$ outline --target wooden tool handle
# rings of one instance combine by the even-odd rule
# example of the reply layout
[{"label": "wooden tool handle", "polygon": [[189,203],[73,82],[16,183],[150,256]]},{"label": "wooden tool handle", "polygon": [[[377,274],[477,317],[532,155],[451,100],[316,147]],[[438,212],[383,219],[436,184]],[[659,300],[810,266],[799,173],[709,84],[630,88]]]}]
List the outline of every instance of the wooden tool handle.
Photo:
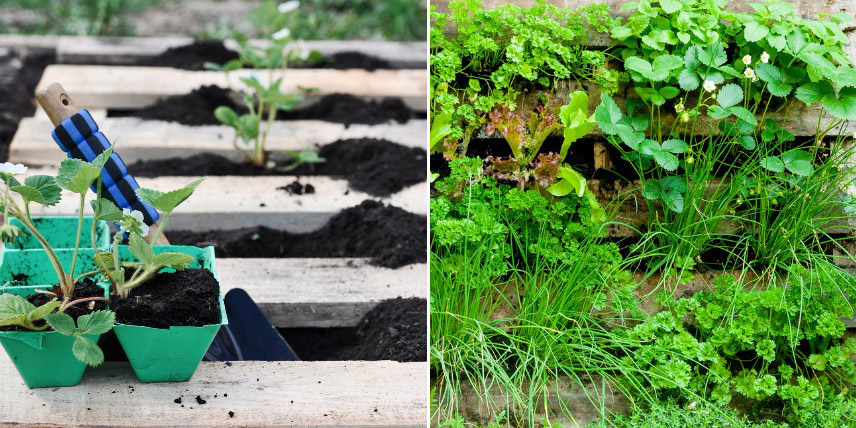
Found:
[{"label": "wooden tool handle", "polygon": [[[64,121],[82,110],[77,107],[71,98],[62,86],[58,83],[54,82],[43,88],[38,90],[35,95],[37,101],[47,114],[54,126],[58,126]],[[158,245],[170,245],[165,235],[161,234],[155,244]],[[146,240],[153,236],[159,225],[154,223],[150,228],[150,232]]]},{"label": "wooden tool handle", "polygon": [[54,126],[58,126],[64,121],[82,110],[75,105],[71,98],[60,84],[55,82],[50,84],[46,87],[37,90],[35,96],[37,101],[47,114]]}]

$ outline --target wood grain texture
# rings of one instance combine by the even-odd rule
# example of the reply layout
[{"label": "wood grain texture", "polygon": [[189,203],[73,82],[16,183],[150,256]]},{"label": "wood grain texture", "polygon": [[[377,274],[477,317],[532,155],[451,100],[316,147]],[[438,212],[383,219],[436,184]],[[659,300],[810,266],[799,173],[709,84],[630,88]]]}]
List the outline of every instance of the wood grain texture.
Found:
[{"label": "wood grain texture", "polygon": [[234,288],[242,288],[252,297],[274,326],[282,328],[289,327],[355,327],[363,316],[379,302],[387,299],[417,297],[427,299],[428,270],[426,264],[412,264],[394,270],[373,266],[365,259],[343,258],[296,258],[274,259],[218,258],[217,269],[224,292]]},{"label": "wood grain texture", "polygon": [[[191,71],[160,67],[64,65],[49,65],[45,70],[37,88],[59,80],[78,105],[84,108],[99,108],[132,109],[148,106],[162,98],[190,93],[193,89],[206,85],[231,86],[244,90],[245,86],[238,78],[256,76],[263,84],[267,84],[267,74],[254,70],[240,70],[230,73],[228,81],[225,73],[213,71]],[[293,69],[274,72],[272,79],[284,78],[281,90],[286,93],[296,94],[301,92],[300,88],[318,88],[315,97],[337,93],[342,93],[366,97],[399,97],[414,108],[424,110],[427,104],[427,70],[378,70],[370,72],[363,70]]]},{"label": "wood grain texture", "polygon": [[[195,427],[244,426],[423,426],[427,423],[428,392],[426,363],[370,362],[231,362],[202,362],[193,378],[184,383],[138,383],[128,363],[109,362],[99,367],[87,369],[81,384],[74,387],[30,390],[22,382],[6,354],[0,355],[0,376],[4,379],[3,392],[0,396],[0,425],[101,427],[105,426],[126,427],[180,426]],[[196,400],[197,395],[207,403],[200,405]],[[173,401],[182,398],[181,405]]]},{"label": "wood grain texture", "polygon": [[[304,233],[318,229],[343,209],[359,205],[363,200],[374,199],[419,215],[426,215],[428,210],[428,183],[416,184],[386,198],[374,197],[350,188],[345,180],[321,176],[307,176],[299,178],[301,183],[314,185],[316,191],[312,194],[292,195],[278,188],[295,181],[295,177],[252,176],[248,177],[221,176],[207,178],[170,218],[168,230],[193,230],[234,229],[246,227],[265,226],[295,233]],[[63,191],[61,203],[51,207],[31,206],[32,215],[76,215],[80,203],[70,192]],[[165,191],[178,189],[197,177],[173,177],[141,178],[136,179],[142,187]],[[55,176],[57,170],[48,168],[30,168],[28,175],[45,174]],[[88,198],[93,199],[94,195],[89,191]]]},{"label": "wood grain texture", "polygon": [[[244,160],[243,156],[234,149],[231,143],[234,133],[231,127],[223,126],[190,126],[169,122],[144,120],[129,117],[96,119],[100,129],[108,138],[118,141],[122,158],[128,164],[141,160],[162,159],[174,157],[186,157],[202,153],[214,153],[238,161]],[[367,125],[355,124],[348,126],[327,121],[275,121],[267,140],[266,149],[273,152],[280,152],[284,150],[307,150],[342,139],[361,138],[372,138],[383,139],[410,147],[424,147],[427,140],[427,124],[425,120],[411,120],[403,124],[395,122],[378,125]],[[48,136],[54,127],[49,121],[38,118],[25,118],[20,123],[9,149],[9,160],[32,166],[57,166],[66,156]]]},{"label": "wood grain texture", "polygon": [[[52,82],[38,90],[35,95],[36,100],[51,122],[53,127],[59,126],[62,122],[76,114],[81,110],[74,102],[62,85],[56,82]],[[46,133],[50,135],[51,130]]]}]

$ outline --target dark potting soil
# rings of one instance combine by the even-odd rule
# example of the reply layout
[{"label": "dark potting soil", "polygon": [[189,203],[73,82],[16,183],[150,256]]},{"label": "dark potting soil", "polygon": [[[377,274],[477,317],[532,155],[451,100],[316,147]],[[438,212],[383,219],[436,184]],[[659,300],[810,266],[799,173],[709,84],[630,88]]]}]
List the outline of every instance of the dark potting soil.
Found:
[{"label": "dark potting soil", "polygon": [[36,106],[33,94],[44,69],[47,65],[55,62],[56,56],[54,50],[32,50],[13,51],[5,55],[0,55],[0,98],[2,102],[0,106],[0,161],[6,161],[8,154],[8,146],[18,126],[19,121],[24,117],[29,117],[34,114]]},{"label": "dark potting soil", "polygon": [[208,40],[200,40],[187,45],[170,48],[157,56],[141,60],[137,65],[144,66],[169,67],[187,70],[204,70],[204,63],[209,62],[221,65],[233,59],[238,59],[238,53],[225,47],[222,41]]},{"label": "dark potting soil", "polygon": [[255,257],[270,258],[293,257],[370,257],[374,265],[391,268],[396,268],[414,263],[425,263],[427,259],[426,246],[426,236],[427,224],[425,216],[415,214],[368,199],[355,207],[346,209],[336,215],[320,230],[303,234],[296,234],[264,227],[248,228],[233,230],[216,230],[200,232],[188,231],[170,231],[170,241],[175,245],[214,246],[217,257]]},{"label": "dark potting soil", "polygon": [[425,299],[415,298],[397,298],[380,302],[376,307],[366,314],[357,327],[328,329],[322,328],[303,328],[281,329],[279,331],[301,359],[309,361],[350,360],[391,360],[403,362],[426,361],[427,351],[426,325],[427,321],[427,305]]},{"label": "dark potting soil", "polygon": [[128,298],[114,298],[111,307],[116,314],[116,323],[161,328],[167,328],[171,326],[202,326],[220,323],[219,292],[219,284],[211,272],[206,269],[188,269],[171,273],[160,273],[144,284],[132,290]]},{"label": "dark potting soil", "polygon": [[373,71],[377,69],[396,69],[388,61],[372,56],[364,54],[360,52],[347,51],[345,52],[338,52],[331,55],[327,55],[323,60],[312,63],[298,65],[294,68],[310,68],[343,69],[363,69],[369,71]]},{"label": "dark potting soil", "polygon": [[[410,119],[425,119],[425,112],[414,112],[399,98],[385,98],[379,101],[367,100],[347,94],[330,94],[322,97],[315,102],[305,107],[290,111],[278,113],[278,120],[318,120],[348,125],[353,124],[382,124],[393,120],[403,124]],[[150,120],[161,120],[194,126],[219,124],[213,113],[218,106],[228,106],[241,114],[246,113],[246,109],[229,90],[214,86],[204,86],[193,90],[191,93],[166,98],[142,109],[130,111],[122,111],[112,110],[108,111],[108,117],[132,116]]]},{"label": "dark potting soil", "polygon": [[296,180],[295,181],[284,186],[277,188],[278,190],[282,190],[292,195],[296,195],[311,194],[315,193],[315,188],[310,184],[303,184]]},{"label": "dark potting soil", "polygon": [[[87,278],[75,284],[75,290],[74,299],[78,299],[92,297],[104,297],[104,289],[100,287],[90,279]],[[103,301],[94,301],[90,302],[84,302],[69,308],[64,311],[76,321],[80,316],[89,314],[95,311],[107,309],[107,302]],[[48,303],[54,297],[41,293],[38,293],[27,296],[26,300],[37,307]],[[26,329],[16,326],[5,326],[0,328],[0,331],[27,331]]]},{"label": "dark potting soil", "polygon": [[318,154],[327,160],[320,164],[307,164],[288,172],[280,172],[276,170],[257,167],[247,163],[237,163],[219,155],[204,153],[186,158],[173,158],[153,160],[142,160],[128,166],[129,172],[140,177],[156,177],[166,175],[178,176],[183,175],[196,176],[200,175],[219,176],[233,175],[238,176],[261,175],[319,175],[345,177],[348,181],[351,188],[376,196],[387,196],[397,192],[408,186],[426,181],[425,171],[426,153],[423,148],[411,148],[387,141],[367,138],[359,139],[340,140],[320,147]]}]

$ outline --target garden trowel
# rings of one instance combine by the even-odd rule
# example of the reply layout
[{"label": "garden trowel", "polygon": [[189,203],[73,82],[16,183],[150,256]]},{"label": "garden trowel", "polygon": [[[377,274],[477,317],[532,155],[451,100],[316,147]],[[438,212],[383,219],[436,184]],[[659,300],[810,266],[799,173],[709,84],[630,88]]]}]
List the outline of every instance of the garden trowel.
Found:
[{"label": "garden trowel", "polygon": [[[290,347],[272,326],[246,292],[236,289],[226,295],[225,303],[230,323],[223,326],[215,338],[205,359],[222,361],[250,359],[291,360],[297,359]],[[77,107],[60,83],[52,83],[36,92],[36,99],[55,127],[51,137],[69,157],[91,162],[101,153],[110,147],[110,142],[99,129],[90,113]],[[113,151],[102,172],[102,196],[113,202],[121,209],[137,210],[143,213],[145,223],[151,227],[148,236],[154,236],[157,229],[158,213],[153,208],[139,200],[135,194],[139,186],[117,152]],[[153,245],[170,245],[165,235],[161,234]],[[265,343],[258,343],[262,337]]]}]

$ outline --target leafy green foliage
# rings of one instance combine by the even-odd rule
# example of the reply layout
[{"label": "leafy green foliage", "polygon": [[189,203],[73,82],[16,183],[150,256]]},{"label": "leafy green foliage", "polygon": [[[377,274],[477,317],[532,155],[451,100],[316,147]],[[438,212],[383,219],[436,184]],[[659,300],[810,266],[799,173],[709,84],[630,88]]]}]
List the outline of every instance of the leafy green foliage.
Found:
[{"label": "leafy green foliage", "polygon": [[43,320],[45,316],[60,306],[60,302],[55,299],[38,307],[35,306],[21,296],[5,293],[0,296],[0,326],[19,326],[31,329],[39,329],[34,323]]},{"label": "leafy green foliage", "polygon": [[52,206],[58,203],[61,198],[61,189],[56,183],[55,178],[44,175],[36,175],[25,178],[24,185],[16,185],[10,186],[9,190],[16,193],[20,194],[26,204],[33,202],[47,206]]},{"label": "leafy green foliage", "polygon": [[157,210],[166,213],[170,213],[180,204],[190,197],[197,187],[206,177],[203,177],[192,182],[182,188],[167,192],[161,192],[156,190],[143,188],[137,189],[137,195],[140,200]]},{"label": "leafy green foliage", "polygon": [[56,180],[56,184],[62,188],[78,194],[85,194],[89,189],[92,184],[101,174],[101,172],[112,153],[114,148],[110,147],[97,156],[91,163],[75,158],[64,159],[61,163]]},{"label": "leafy green foliage", "polygon": [[44,320],[58,333],[76,338],[71,349],[76,358],[90,366],[99,366],[104,360],[103,353],[96,343],[84,335],[100,335],[112,329],[115,322],[115,314],[110,311],[97,311],[78,317],[76,327],[74,320],[66,313],[55,313],[47,315]]}]

